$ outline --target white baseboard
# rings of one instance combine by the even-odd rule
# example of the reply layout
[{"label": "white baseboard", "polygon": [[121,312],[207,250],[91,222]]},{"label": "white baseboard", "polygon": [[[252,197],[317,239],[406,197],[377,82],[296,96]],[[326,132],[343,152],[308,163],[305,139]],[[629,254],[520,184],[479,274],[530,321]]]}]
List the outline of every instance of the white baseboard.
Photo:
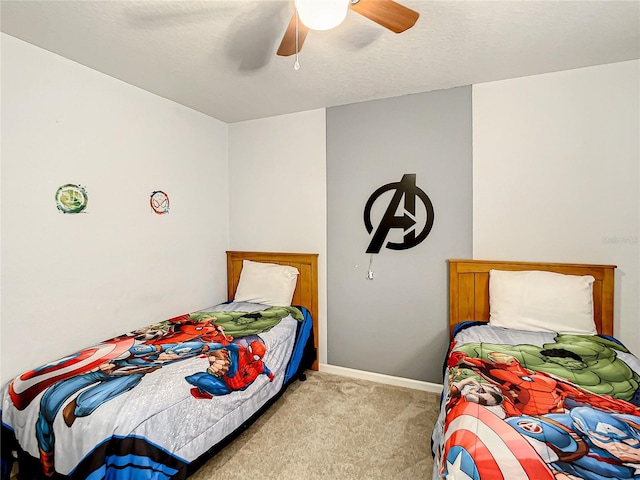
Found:
[{"label": "white baseboard", "polygon": [[364,371],[326,364],[319,363],[319,371],[322,372],[371,381],[390,385],[403,387],[440,394],[443,389],[443,385],[411,379]]}]

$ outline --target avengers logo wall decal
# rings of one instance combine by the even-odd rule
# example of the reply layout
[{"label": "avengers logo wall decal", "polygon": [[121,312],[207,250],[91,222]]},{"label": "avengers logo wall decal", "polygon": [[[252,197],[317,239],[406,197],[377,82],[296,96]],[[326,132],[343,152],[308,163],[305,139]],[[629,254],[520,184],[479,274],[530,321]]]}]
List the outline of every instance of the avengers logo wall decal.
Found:
[{"label": "avengers logo wall decal", "polygon": [[153,191],[150,197],[150,204],[152,209],[156,214],[161,215],[169,213],[169,197],[165,192],[161,191]]},{"label": "avengers logo wall decal", "polygon": [[[368,234],[374,232],[366,253],[379,253],[392,229],[401,229],[403,234],[401,242],[388,241],[384,247],[393,250],[405,250],[416,246],[426,238],[432,229],[434,221],[434,209],[431,201],[425,192],[416,185],[416,174],[404,174],[400,182],[395,182],[384,185],[373,192],[366,203],[364,213],[364,221]],[[373,206],[384,194],[390,191],[394,192],[375,230],[371,219]],[[417,199],[421,204],[420,210],[423,215],[417,215]],[[402,210],[403,214],[398,217],[397,213],[403,200]],[[426,214],[426,218],[419,218]],[[419,230],[418,223],[422,224]]]},{"label": "avengers logo wall decal", "polygon": [[56,192],[55,197],[56,205],[59,211],[66,214],[76,214],[85,210],[88,202],[88,196],[86,190],[82,185],[76,184],[66,184],[59,187]]}]

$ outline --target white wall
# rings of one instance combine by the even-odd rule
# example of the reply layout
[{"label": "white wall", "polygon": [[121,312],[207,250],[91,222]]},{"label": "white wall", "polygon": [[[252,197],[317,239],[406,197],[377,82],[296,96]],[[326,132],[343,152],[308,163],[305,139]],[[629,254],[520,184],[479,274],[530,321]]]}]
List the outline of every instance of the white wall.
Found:
[{"label": "white wall", "polygon": [[[226,124],[3,34],[2,41],[2,232],[1,378],[3,383],[16,374],[122,332],[192,310],[204,308],[226,298],[225,254],[228,244],[227,131]],[[67,215],[58,212],[53,198],[58,186],[67,183],[80,183],[87,188],[89,201],[86,213]],[[169,215],[159,216],[150,210],[149,195],[158,188],[168,193],[172,204]]]},{"label": "white wall", "polygon": [[476,85],[473,88],[474,170],[473,258],[617,264],[615,307],[615,333],[635,354],[640,354],[640,84],[640,60]]},{"label": "white wall", "polygon": [[318,253],[319,273],[319,361],[326,364],[326,313],[327,309],[326,280],[326,144],[325,109],[304,112],[230,124],[229,129],[229,176],[230,248],[234,250]]}]

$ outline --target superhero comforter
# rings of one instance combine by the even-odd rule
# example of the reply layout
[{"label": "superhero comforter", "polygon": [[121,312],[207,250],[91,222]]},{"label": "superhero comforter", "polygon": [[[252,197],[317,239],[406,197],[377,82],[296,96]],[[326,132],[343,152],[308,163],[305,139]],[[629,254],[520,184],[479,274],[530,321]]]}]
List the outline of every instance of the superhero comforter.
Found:
[{"label": "superhero comforter", "polygon": [[640,360],[611,337],[526,332],[475,324],[459,330],[452,342],[446,364],[442,405],[432,438],[434,461],[433,479],[547,480],[556,479],[640,479]]},{"label": "superhero comforter", "polygon": [[13,459],[17,454],[21,478],[128,479],[183,479],[218,445],[235,432],[283,391],[284,387],[309,366],[314,357],[310,315],[306,310],[293,307],[273,307],[244,303],[230,303],[167,320],[106,341],[18,376],[2,389],[2,478],[8,478]]}]

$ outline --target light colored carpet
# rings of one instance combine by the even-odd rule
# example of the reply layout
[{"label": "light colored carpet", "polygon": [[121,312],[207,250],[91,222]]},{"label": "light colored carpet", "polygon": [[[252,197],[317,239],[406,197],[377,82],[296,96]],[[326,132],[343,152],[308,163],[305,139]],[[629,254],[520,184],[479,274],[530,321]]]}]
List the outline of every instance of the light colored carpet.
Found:
[{"label": "light colored carpet", "polygon": [[312,480],[319,479],[368,480],[387,479],[402,480],[426,479],[431,477],[432,461],[430,450],[430,435],[438,414],[440,395],[319,372],[308,372],[307,381],[293,383],[279,400],[253,425],[194,474],[191,479],[196,480],[256,478],[272,480]]}]

